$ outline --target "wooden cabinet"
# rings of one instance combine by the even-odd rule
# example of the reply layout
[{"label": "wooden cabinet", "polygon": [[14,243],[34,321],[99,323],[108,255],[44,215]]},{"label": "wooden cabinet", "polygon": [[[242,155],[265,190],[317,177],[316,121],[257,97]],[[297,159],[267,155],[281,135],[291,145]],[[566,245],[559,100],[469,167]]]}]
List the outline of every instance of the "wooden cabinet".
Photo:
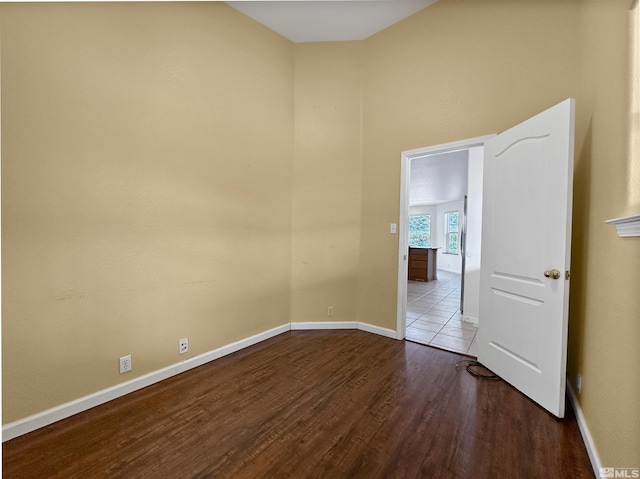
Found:
[{"label": "wooden cabinet", "polygon": [[437,269],[436,265],[437,257],[437,248],[414,248],[410,247],[408,257],[408,279],[426,281],[437,279]]}]

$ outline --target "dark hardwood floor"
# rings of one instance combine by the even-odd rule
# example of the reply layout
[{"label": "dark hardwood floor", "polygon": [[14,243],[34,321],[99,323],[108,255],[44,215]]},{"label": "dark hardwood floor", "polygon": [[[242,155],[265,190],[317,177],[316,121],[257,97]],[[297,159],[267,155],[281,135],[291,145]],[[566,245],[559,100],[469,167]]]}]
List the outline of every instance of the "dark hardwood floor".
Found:
[{"label": "dark hardwood floor", "polygon": [[427,478],[432,479],[475,478],[594,478],[572,411],[559,421],[505,383],[478,380],[454,364],[464,357],[408,342],[394,340],[359,331],[292,331],[3,444],[3,478],[329,478]]}]

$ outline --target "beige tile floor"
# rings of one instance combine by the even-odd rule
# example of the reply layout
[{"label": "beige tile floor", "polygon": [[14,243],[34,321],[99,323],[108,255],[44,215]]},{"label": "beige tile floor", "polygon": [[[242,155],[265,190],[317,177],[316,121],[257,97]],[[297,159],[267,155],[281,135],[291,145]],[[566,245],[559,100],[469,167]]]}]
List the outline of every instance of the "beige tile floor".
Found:
[{"label": "beige tile floor", "polygon": [[427,282],[413,281],[408,281],[407,298],[406,329],[406,339],[415,342],[447,350],[472,356],[477,357],[476,326],[462,320],[462,314],[459,309],[460,301],[460,275],[439,270],[437,274],[437,280]]}]

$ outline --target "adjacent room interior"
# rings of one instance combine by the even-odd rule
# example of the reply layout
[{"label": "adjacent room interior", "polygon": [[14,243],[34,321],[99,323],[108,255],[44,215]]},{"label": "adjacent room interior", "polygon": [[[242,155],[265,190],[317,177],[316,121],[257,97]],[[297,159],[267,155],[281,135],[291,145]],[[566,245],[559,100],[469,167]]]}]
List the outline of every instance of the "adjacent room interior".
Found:
[{"label": "adjacent room interior", "polygon": [[[412,341],[455,352],[476,356],[478,344],[474,342],[477,329],[477,317],[475,323],[464,317],[464,285],[466,256],[480,255],[479,245],[465,244],[466,205],[468,192],[469,154],[468,149],[411,159],[408,226],[409,230],[408,275],[406,321],[406,339]],[[479,305],[468,302],[467,307],[476,311]]]}]

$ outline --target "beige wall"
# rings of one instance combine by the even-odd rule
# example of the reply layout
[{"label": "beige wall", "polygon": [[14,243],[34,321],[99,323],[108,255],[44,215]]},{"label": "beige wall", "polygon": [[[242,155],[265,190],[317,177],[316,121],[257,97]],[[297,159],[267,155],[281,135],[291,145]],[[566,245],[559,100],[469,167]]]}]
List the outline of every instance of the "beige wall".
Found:
[{"label": "beige wall", "polygon": [[568,97],[577,98],[576,159],[569,374],[582,373],[584,388],[579,400],[604,466],[639,467],[640,422],[638,361],[640,253],[637,239],[621,240],[603,220],[640,211],[638,168],[628,150],[629,58],[627,27],[629,0],[443,0],[363,42],[293,45],[221,4],[2,5],[3,301],[3,367],[5,423],[119,382],[115,358],[126,353],[134,354],[134,376],[177,361],[177,339],[189,335],[194,355],[287,321],[323,321],[329,304],[335,307],[334,321],[358,320],[394,330],[396,324],[397,236],[389,234],[389,223],[398,223],[400,151],[499,132]]},{"label": "beige wall", "polygon": [[388,234],[389,223],[398,221],[401,151],[440,144],[500,132],[568,97],[576,96],[578,37],[577,6],[575,2],[513,1],[440,0],[439,2],[366,40],[363,124],[363,158],[361,256],[359,291],[359,317],[384,327],[396,329],[397,236]]},{"label": "beige wall", "polygon": [[[0,5],[2,36],[2,86],[3,422],[10,422],[288,322],[289,313],[293,136],[293,44],[221,3],[208,3]],[[118,357],[132,353],[133,372],[119,376]],[[178,339],[190,337],[190,353],[178,356]]]},{"label": "beige wall", "polygon": [[630,54],[640,55],[637,47],[632,51],[628,24],[638,10],[629,10],[631,0],[600,1],[590,0],[584,2],[580,13],[581,37],[580,93],[577,105],[582,135],[576,138],[574,207],[572,292],[570,303],[570,342],[568,366],[569,378],[575,380],[575,373],[582,374],[582,390],[579,400],[604,466],[617,467],[640,467],[640,374],[631,365],[640,363],[640,294],[640,238],[619,239],[613,226],[604,224],[605,220],[640,212],[640,177],[638,151],[631,151],[629,146],[631,101]]},{"label": "beige wall", "polygon": [[[291,322],[322,321],[355,321],[360,243],[361,126],[362,98],[362,42],[331,42],[327,43],[300,43],[295,45],[295,149],[293,225]],[[326,316],[330,305],[335,309],[333,317]]]}]

